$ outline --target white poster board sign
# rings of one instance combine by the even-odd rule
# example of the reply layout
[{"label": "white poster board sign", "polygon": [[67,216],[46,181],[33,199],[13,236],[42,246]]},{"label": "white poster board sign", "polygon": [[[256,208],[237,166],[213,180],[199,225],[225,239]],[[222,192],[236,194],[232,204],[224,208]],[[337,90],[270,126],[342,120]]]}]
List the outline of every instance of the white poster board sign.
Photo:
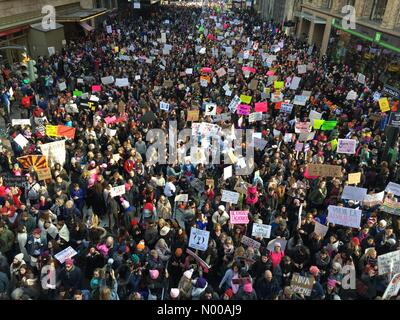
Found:
[{"label": "white poster board sign", "polygon": [[362,188],[351,186],[345,186],[342,194],[341,198],[346,200],[363,201],[368,191],[366,188]]},{"label": "white poster board sign", "polygon": [[235,204],[237,204],[239,197],[240,194],[239,193],[226,190],[223,190],[222,192],[222,196],[221,201],[224,202]]},{"label": "white poster board sign", "polygon": [[110,192],[111,197],[114,197],[119,196],[125,194],[125,185],[119,185],[121,186],[113,187]]},{"label": "white poster board sign", "polygon": [[361,217],[362,211],[357,209],[353,209],[345,207],[332,206],[328,206],[328,221],[335,224],[354,228],[358,228],[360,227]]},{"label": "white poster board sign", "polygon": [[269,225],[254,223],[253,225],[252,232],[252,236],[257,237],[266,238],[270,238],[271,228],[271,226]]},{"label": "white poster board sign", "polygon": [[210,232],[208,231],[195,228],[192,227],[191,230],[189,242],[189,247],[190,247],[197,250],[206,251],[208,247],[209,238]]}]

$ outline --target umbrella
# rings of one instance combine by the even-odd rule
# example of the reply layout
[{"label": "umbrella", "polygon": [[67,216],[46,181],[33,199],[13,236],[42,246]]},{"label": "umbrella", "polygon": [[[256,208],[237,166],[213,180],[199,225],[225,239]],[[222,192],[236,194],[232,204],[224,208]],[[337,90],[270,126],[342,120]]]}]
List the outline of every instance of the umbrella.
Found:
[{"label": "umbrella", "polygon": [[145,115],[144,115],[140,118],[140,122],[144,123],[148,123],[156,120],[157,119],[155,115],[152,111],[148,111],[150,112],[146,112]]}]

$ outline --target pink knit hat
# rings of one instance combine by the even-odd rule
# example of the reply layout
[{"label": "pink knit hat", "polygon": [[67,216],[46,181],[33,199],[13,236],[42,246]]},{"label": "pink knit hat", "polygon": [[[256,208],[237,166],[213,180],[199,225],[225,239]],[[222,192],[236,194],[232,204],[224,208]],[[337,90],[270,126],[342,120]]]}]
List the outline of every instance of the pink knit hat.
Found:
[{"label": "pink knit hat", "polygon": [[248,282],[250,283],[246,283],[243,287],[243,289],[245,293],[251,293],[253,290],[252,283]]},{"label": "pink knit hat", "polygon": [[312,275],[317,276],[320,270],[319,269],[317,266],[311,266],[309,270]]},{"label": "pink knit hat", "polygon": [[149,270],[149,273],[152,280],[156,280],[157,279],[159,275],[159,271],[155,269],[153,270]]}]

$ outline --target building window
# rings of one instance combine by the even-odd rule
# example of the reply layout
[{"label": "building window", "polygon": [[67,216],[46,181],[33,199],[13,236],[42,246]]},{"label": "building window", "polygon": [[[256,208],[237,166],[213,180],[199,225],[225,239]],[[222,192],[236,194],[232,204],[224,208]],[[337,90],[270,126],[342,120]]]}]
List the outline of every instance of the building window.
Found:
[{"label": "building window", "polygon": [[330,9],[332,8],[332,4],[333,0],[322,0],[321,3],[321,8],[326,9]]},{"label": "building window", "polygon": [[385,12],[388,0],[374,0],[371,12],[370,19],[371,21],[382,22]]},{"label": "building window", "polygon": [[102,6],[101,0],[96,0],[96,8],[101,8]]}]

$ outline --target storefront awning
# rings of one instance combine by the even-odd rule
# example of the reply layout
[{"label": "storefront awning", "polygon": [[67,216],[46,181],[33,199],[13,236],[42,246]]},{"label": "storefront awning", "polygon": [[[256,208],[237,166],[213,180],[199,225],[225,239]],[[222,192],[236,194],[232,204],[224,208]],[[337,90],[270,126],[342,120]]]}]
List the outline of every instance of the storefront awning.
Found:
[{"label": "storefront awning", "polygon": [[89,31],[89,32],[94,30],[95,28],[91,26],[86,22],[80,22],[80,24],[85,30]]},{"label": "storefront awning", "polygon": [[315,24],[326,24],[327,22],[326,20],[318,17],[314,17],[314,16],[305,12],[295,12],[294,16],[299,17],[314,23]]},{"label": "storefront awning", "polygon": [[57,13],[56,20],[58,22],[78,22],[80,23],[85,21],[107,13],[109,11],[105,8],[85,9],[79,8],[78,9],[70,10],[62,12]]}]

